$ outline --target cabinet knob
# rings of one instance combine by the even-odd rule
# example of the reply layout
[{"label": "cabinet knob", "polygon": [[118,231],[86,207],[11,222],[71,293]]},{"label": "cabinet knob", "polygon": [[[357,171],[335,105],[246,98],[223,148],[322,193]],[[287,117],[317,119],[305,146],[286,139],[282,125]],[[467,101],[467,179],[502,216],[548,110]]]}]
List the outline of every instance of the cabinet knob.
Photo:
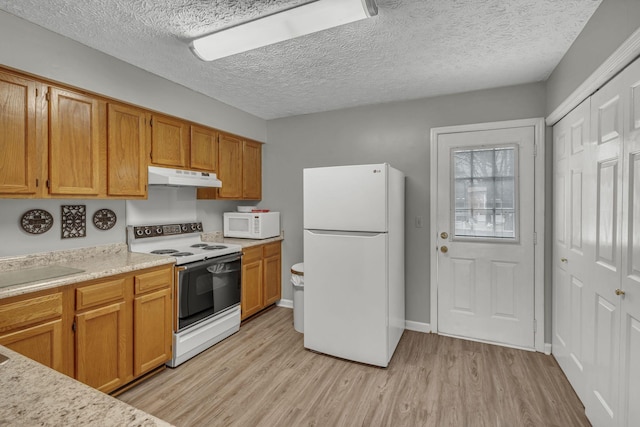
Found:
[{"label": "cabinet knob", "polygon": [[615,294],[619,296],[623,296],[625,295],[625,291],[620,289],[616,289],[615,292]]},{"label": "cabinet knob", "polygon": [[440,250],[441,250],[442,253],[447,253],[448,251],[448,247],[446,246],[441,246]]}]

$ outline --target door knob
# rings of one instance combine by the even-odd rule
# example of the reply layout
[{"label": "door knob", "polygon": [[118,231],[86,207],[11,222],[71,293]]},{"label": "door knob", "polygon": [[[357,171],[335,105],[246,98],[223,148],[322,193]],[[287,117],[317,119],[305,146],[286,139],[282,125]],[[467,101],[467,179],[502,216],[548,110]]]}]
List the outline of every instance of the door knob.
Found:
[{"label": "door knob", "polygon": [[448,251],[448,247],[446,246],[441,246],[440,250],[441,250],[442,253],[447,253]]},{"label": "door knob", "polygon": [[615,292],[615,294],[619,296],[623,296],[625,295],[625,291],[620,289],[616,289]]},{"label": "door knob", "polygon": [[563,257],[562,259],[561,257],[560,261],[563,263],[567,263],[568,261],[568,259]]},{"label": "door knob", "polygon": [[447,239],[448,237],[448,233],[446,232],[442,232],[440,235],[441,238],[443,239]]}]

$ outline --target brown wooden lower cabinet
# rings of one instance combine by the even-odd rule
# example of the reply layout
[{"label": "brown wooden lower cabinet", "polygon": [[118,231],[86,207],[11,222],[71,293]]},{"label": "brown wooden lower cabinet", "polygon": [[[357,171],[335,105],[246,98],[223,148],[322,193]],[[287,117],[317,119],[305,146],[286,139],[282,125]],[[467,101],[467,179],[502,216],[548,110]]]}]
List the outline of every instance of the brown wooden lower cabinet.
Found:
[{"label": "brown wooden lower cabinet", "polygon": [[165,363],[172,355],[172,304],[171,300],[172,290],[169,288],[135,297],[134,302],[134,376],[139,376]]},{"label": "brown wooden lower cabinet", "polygon": [[62,320],[58,319],[46,323],[26,328],[0,335],[0,344],[10,349],[26,356],[42,364],[51,368],[62,372],[63,366],[63,360]]},{"label": "brown wooden lower cabinet", "polygon": [[58,371],[64,372],[63,305],[63,293],[55,290],[27,296],[14,297],[0,302],[0,344]]},{"label": "brown wooden lower cabinet", "polygon": [[76,360],[76,379],[103,392],[109,392],[125,384],[128,378],[127,360],[130,337],[130,332],[126,321],[127,311],[126,303],[123,301],[87,311],[76,316],[75,346]]},{"label": "brown wooden lower cabinet", "polygon": [[241,319],[243,320],[255,314],[278,301],[281,297],[281,241],[261,245],[248,247],[243,249],[242,272],[241,307]]},{"label": "brown wooden lower cabinet", "polygon": [[171,358],[173,274],[173,266],[169,265],[120,275],[45,291],[0,300],[0,344],[102,391],[108,393],[163,365]]}]

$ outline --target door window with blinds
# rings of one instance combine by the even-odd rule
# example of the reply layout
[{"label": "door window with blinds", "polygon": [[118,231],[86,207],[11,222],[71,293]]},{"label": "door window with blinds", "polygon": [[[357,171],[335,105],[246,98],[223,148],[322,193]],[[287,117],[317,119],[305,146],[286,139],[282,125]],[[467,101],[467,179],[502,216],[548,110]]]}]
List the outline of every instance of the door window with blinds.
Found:
[{"label": "door window with blinds", "polygon": [[518,147],[514,145],[502,145],[498,146],[484,146],[480,148],[456,148],[451,151],[452,170],[452,186],[454,194],[451,200],[453,239],[457,240],[517,242],[519,238],[518,231],[519,216],[518,207]]}]

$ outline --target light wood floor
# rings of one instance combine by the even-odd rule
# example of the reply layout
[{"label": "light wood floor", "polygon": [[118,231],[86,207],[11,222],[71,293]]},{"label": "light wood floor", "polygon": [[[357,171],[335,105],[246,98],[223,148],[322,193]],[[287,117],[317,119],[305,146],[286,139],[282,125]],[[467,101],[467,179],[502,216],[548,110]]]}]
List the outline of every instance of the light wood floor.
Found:
[{"label": "light wood floor", "polygon": [[552,356],[427,334],[405,331],[389,367],[385,369],[349,362],[311,352],[303,348],[303,335],[294,331],[292,324],[292,310],[284,308],[276,308],[242,326],[241,331],[175,369],[168,369],[119,396],[121,400],[180,427],[185,426],[330,426],[506,426],[589,426],[583,407]]}]

